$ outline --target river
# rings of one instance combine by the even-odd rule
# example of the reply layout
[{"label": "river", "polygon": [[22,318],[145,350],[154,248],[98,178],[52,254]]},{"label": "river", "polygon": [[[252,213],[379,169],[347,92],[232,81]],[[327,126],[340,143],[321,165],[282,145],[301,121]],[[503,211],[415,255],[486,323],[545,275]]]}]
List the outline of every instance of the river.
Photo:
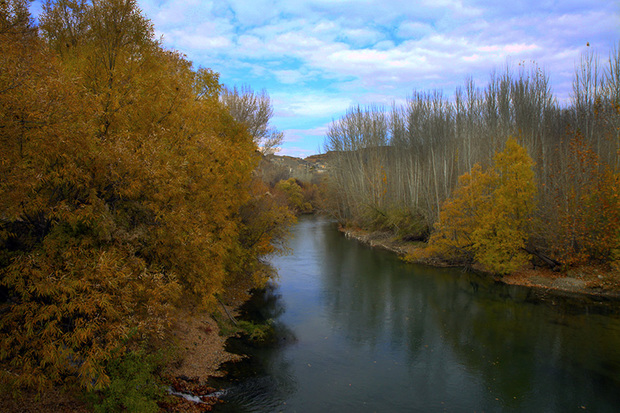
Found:
[{"label": "river", "polygon": [[278,339],[274,345],[257,348],[243,348],[252,357],[237,366],[228,366],[230,374],[224,403],[216,411],[253,412],[523,412],[620,411],[620,318],[617,312],[593,305],[568,305],[561,299],[528,289],[497,284],[458,269],[441,269],[404,263],[391,253],[372,249],[344,237],[329,220],[317,217],[302,217],[292,231],[290,254],[270,259],[279,274],[276,285],[261,295],[260,316],[273,321]]}]

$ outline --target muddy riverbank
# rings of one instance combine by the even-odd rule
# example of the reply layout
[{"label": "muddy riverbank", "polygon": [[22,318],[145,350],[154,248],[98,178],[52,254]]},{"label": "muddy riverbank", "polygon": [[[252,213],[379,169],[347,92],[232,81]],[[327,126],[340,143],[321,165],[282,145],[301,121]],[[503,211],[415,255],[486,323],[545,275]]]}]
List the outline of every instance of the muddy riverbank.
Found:
[{"label": "muddy riverbank", "polygon": [[[496,282],[538,289],[542,296],[562,296],[589,301],[616,302],[620,305],[620,273],[604,266],[598,265],[574,268],[564,271],[553,271],[547,268],[524,268],[513,274],[503,276],[491,275]],[[424,247],[425,243],[404,241],[388,232],[375,232],[354,228],[348,228],[340,227],[339,229],[347,238],[356,240],[371,247],[391,251],[403,258]],[[422,264],[440,267],[449,267],[449,264],[436,258],[427,258],[416,262]],[[480,269],[473,267],[473,271],[483,272]]]}]

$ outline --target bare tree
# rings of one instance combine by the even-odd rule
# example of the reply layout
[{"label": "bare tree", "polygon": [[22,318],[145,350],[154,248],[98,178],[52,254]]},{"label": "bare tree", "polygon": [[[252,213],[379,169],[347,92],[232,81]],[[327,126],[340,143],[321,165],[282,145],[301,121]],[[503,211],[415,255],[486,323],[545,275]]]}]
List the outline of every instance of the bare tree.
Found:
[{"label": "bare tree", "polygon": [[446,98],[440,91],[414,92],[404,105],[393,104],[389,109],[377,107],[352,107],[344,117],[332,123],[327,134],[325,150],[332,151],[331,183],[337,203],[337,216],[364,226],[374,225],[379,218],[388,226],[399,216],[405,215],[430,229],[438,219],[441,207],[452,194],[459,176],[470,170],[476,162],[488,167],[493,161],[494,155],[503,148],[508,138],[515,137],[535,161],[535,179],[539,187],[538,227],[552,230],[532,232],[532,236],[543,250],[555,228],[565,225],[558,214],[558,207],[574,208],[568,201],[581,160],[576,153],[587,154],[600,172],[610,170],[617,174],[620,161],[620,52],[614,48],[603,70],[595,53],[589,51],[583,55],[576,71],[571,105],[562,108],[553,95],[547,74],[534,62],[520,62],[515,70],[508,65],[499,73],[493,72],[485,88],[478,88],[470,78],[463,87],[457,89],[452,100]]},{"label": "bare tree", "polygon": [[228,109],[235,120],[245,125],[259,148],[264,155],[276,153],[283,140],[283,133],[268,124],[273,116],[273,109],[270,97],[264,89],[260,92],[254,92],[249,86],[245,85],[240,88],[234,87],[232,89],[224,87],[220,96],[221,101]]}]

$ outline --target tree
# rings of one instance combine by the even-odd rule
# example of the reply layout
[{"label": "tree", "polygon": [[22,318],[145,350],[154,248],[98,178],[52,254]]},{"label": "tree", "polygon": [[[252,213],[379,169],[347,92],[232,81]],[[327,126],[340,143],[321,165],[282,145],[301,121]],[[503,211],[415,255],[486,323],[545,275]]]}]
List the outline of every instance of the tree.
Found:
[{"label": "tree", "polygon": [[513,139],[509,139],[503,152],[497,153],[494,159],[494,165],[485,172],[479,164],[474,165],[470,173],[466,173],[459,178],[459,184],[452,197],[443,204],[440,213],[440,219],[429,242],[430,246],[448,258],[470,262],[478,262],[491,271],[503,274],[513,272],[525,263],[528,256],[524,250],[528,232],[528,227],[535,204],[536,188],[534,181],[533,162],[525,150]]},{"label": "tree", "polygon": [[498,181],[491,197],[492,203],[488,213],[483,216],[479,226],[473,231],[474,247],[476,260],[493,271],[504,274],[513,272],[526,263],[529,255],[525,252],[525,243],[528,237],[530,224],[535,205],[536,194],[537,190],[534,179],[533,162],[526,150],[513,139],[508,139],[504,152],[496,153],[494,167],[498,176]]},{"label": "tree", "polygon": [[[570,265],[592,261],[607,262],[613,257],[609,252],[617,233],[616,224],[614,183],[620,167],[620,50],[616,46],[603,66],[594,51],[589,50],[577,61],[570,104],[562,107],[552,94],[548,76],[533,62],[519,62],[517,72],[508,66],[501,72],[493,73],[486,87],[478,88],[470,78],[463,89],[457,89],[453,101],[446,100],[440,91],[414,92],[404,105],[393,104],[389,112],[377,107],[352,107],[343,117],[331,123],[326,138],[325,149],[331,152],[329,189],[331,213],[343,222],[369,228],[388,230],[399,216],[411,215],[415,228],[431,228],[435,222],[445,225],[440,213],[442,204],[456,202],[459,184],[468,191],[475,191],[476,183],[459,183],[458,177],[468,173],[464,180],[471,181],[490,173],[490,169],[473,170],[473,164],[490,165],[505,142],[502,136],[516,136],[534,162],[534,178],[537,196],[536,217],[538,224],[528,229],[528,250],[540,253],[543,261],[557,265],[554,260]],[[497,228],[486,227],[487,240]],[[455,247],[462,248],[460,235]],[[498,250],[494,255],[506,255]],[[581,141],[576,145],[575,136]]]},{"label": "tree", "polygon": [[92,124],[94,101],[92,95],[81,95],[83,88],[67,75],[61,63],[44,45],[33,30],[18,30],[0,37],[3,62],[3,74],[0,98],[3,116],[0,120],[2,165],[0,216],[0,361],[4,364],[0,374],[3,382],[42,388],[52,382],[76,382],[83,386],[102,387],[109,383],[104,362],[131,336],[160,337],[170,322],[170,303],[174,301],[179,289],[176,279],[145,259],[133,231],[119,219],[119,208],[115,205],[114,182],[109,180],[112,168],[108,158],[119,159],[119,154],[106,154],[107,147],[98,140]]},{"label": "tree", "polygon": [[602,165],[599,157],[589,142],[577,132],[569,141],[569,148],[565,157],[566,167],[557,178],[550,189],[552,203],[542,216],[540,224],[541,236],[548,241],[544,244],[546,252],[556,260],[565,265],[582,265],[592,261],[604,262],[617,260],[616,253],[620,245],[620,221],[619,184],[620,174],[608,165]]},{"label": "tree", "polygon": [[52,383],[76,383],[89,389],[110,386],[111,360],[166,340],[180,300],[205,309],[217,304],[216,297],[261,285],[265,277],[254,274],[260,254],[272,252],[291,216],[287,211],[264,208],[249,212],[256,203],[252,174],[258,163],[257,148],[247,126],[235,120],[221,102],[218,75],[207,69],[196,69],[179,53],[163,49],[154,38],[151,23],[142,15],[134,0],[86,1],[61,0],[46,2],[42,19],[42,40],[28,18],[21,15],[23,2],[0,3],[0,63],[0,174],[0,313],[0,379],[4,382],[41,388]]},{"label": "tree", "polygon": [[265,90],[258,93],[253,91],[249,86],[242,86],[239,90],[236,86],[231,89],[226,87],[222,89],[221,99],[223,103],[228,109],[235,120],[245,126],[259,148],[264,155],[273,154],[277,151],[283,140],[283,133],[278,131],[269,125],[269,121],[273,116],[273,109],[270,98]]},{"label": "tree", "polygon": [[34,30],[28,8],[28,4],[33,0],[5,0],[0,3],[0,35],[23,35],[27,34],[34,35]]},{"label": "tree", "polygon": [[458,184],[452,196],[443,203],[439,216],[439,220],[435,225],[435,229],[429,240],[429,247],[434,251],[442,255],[444,259],[472,263],[476,257],[475,238],[474,234],[479,228],[481,223],[489,216],[493,201],[493,191],[497,185],[498,177],[494,168],[484,171],[480,164],[474,164],[471,171],[460,176]]}]

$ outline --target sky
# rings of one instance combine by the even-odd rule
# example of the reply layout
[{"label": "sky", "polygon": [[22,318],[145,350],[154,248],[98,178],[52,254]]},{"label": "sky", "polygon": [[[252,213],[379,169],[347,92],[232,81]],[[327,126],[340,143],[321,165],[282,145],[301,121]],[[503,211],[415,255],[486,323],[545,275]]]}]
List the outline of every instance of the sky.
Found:
[{"label": "sky", "polygon": [[[478,87],[485,87],[492,72],[524,62],[537,64],[548,74],[554,94],[560,102],[569,102],[575,65],[588,46],[605,59],[620,40],[620,0],[284,0],[138,0],[138,5],[154,25],[157,36],[162,38],[164,46],[184,53],[196,68],[206,67],[220,73],[220,82],[230,87],[246,85],[257,91],[265,89],[271,98],[274,110],[271,124],[285,134],[280,154],[301,157],[323,152],[324,137],[331,122],[342,117],[351,106],[402,104],[415,91],[442,90],[448,97],[471,76]],[[36,15],[41,2],[34,2],[32,11]]]}]

